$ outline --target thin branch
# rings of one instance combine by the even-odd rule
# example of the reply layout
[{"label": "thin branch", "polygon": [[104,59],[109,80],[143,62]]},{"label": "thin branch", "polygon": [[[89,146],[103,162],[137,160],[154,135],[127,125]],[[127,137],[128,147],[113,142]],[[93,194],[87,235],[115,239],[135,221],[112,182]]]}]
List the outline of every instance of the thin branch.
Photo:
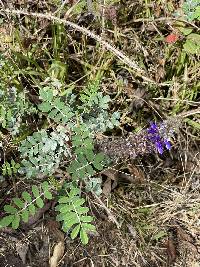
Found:
[{"label": "thin branch", "polygon": [[94,197],[105,210],[107,213],[109,217],[112,221],[114,223],[115,223],[118,228],[119,229],[120,229],[120,225],[119,223],[111,212],[109,208],[107,207],[106,206],[103,202],[96,194],[92,192],[92,194]]},{"label": "thin branch", "polygon": [[200,108],[195,108],[197,109],[194,109],[184,112],[177,114],[176,117],[182,117],[182,118],[197,114],[200,114]]}]

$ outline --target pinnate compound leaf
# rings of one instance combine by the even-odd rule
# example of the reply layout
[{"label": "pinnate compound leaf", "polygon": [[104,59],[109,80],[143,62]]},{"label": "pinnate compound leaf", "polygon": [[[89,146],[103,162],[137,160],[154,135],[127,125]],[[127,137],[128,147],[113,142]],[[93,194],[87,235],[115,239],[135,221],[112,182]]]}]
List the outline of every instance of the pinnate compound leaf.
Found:
[{"label": "pinnate compound leaf", "polygon": [[87,232],[90,231],[95,231],[95,226],[89,224],[93,220],[93,216],[88,216],[86,215],[90,208],[81,206],[85,203],[85,199],[80,197],[79,195],[80,193],[80,189],[75,187],[70,190],[70,191],[67,196],[60,197],[59,202],[60,204],[56,206],[55,210],[60,212],[59,213],[56,218],[57,221],[63,221],[62,226],[62,230],[65,232],[72,230],[70,235],[72,239],[75,239],[78,235],[80,231],[80,235],[81,241],[84,245],[88,243],[88,236]]},{"label": "pinnate compound leaf", "polygon": [[[35,133],[28,137],[23,141],[21,143],[19,150],[21,153],[22,158],[21,165],[22,165],[21,172],[27,174],[25,175],[29,178],[36,176],[37,174],[52,175],[60,163],[61,159],[63,155],[67,156],[69,153],[68,146],[65,142],[68,137],[66,130],[63,126],[59,125],[52,133],[47,130],[43,129]],[[42,186],[45,188],[47,184],[45,182]]]}]

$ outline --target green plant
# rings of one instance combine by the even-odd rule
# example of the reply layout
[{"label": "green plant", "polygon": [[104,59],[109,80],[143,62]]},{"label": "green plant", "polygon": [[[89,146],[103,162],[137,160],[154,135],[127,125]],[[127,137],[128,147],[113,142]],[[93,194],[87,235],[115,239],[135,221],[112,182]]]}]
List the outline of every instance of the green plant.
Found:
[{"label": "green plant", "polygon": [[[73,94],[71,89],[65,89],[60,81],[52,77],[45,80],[46,86],[39,86],[39,98],[42,102],[38,104],[38,108],[37,112],[39,116],[47,118],[47,122],[43,124],[43,128],[33,132],[33,134],[28,136],[25,135],[25,139],[19,142],[20,164],[6,163],[3,167],[4,174],[11,174],[17,170],[19,174],[26,178],[36,179],[37,178],[42,179],[50,175],[54,174],[59,167],[64,167],[70,175],[71,179],[76,183],[77,187],[81,181],[85,186],[85,190],[101,194],[101,178],[95,177],[108,163],[108,158],[102,153],[96,153],[94,145],[95,131],[103,131],[118,124],[118,120],[119,114],[114,114],[110,116],[107,111],[111,98],[100,93],[99,81],[91,83],[85,87],[85,91],[81,93],[79,99]],[[35,213],[36,208],[42,208],[44,204],[43,197],[49,199],[53,198],[48,188],[53,188],[58,194],[58,200],[59,204],[56,209],[59,213],[57,219],[63,221],[63,229],[71,232],[72,239],[79,235],[83,244],[88,243],[88,232],[96,229],[91,223],[93,218],[87,215],[88,207],[83,207],[84,199],[78,196],[80,190],[69,186],[66,192],[69,201],[63,202],[62,188],[56,180],[51,178],[48,182],[43,182],[40,189],[34,185],[32,188],[32,193],[35,198],[34,200],[28,192],[23,192],[22,199],[18,198],[14,198],[9,205],[5,205],[4,211],[8,214],[1,220],[1,227],[10,225],[14,229],[18,228],[21,220],[27,222],[29,217]],[[45,129],[48,122],[50,123],[51,127]],[[61,210],[61,205],[66,207]],[[19,136],[21,140],[24,136]]]},{"label": "green plant", "polygon": [[183,46],[184,49],[187,53],[192,54],[199,54],[200,50],[200,34],[192,33],[188,35],[187,35],[185,44]]},{"label": "green plant", "polygon": [[196,20],[194,19],[200,20],[200,0],[186,0],[183,4],[182,8],[185,16],[187,20],[191,21]]},{"label": "green plant", "polygon": [[0,125],[4,128],[8,130],[12,135],[14,135],[18,134],[25,124],[23,121],[24,117],[37,112],[36,110],[29,102],[26,98],[26,93],[24,92],[19,92],[19,91],[16,87],[12,86],[12,87],[7,89],[3,88],[1,89],[0,87],[0,102],[1,100],[0,107]]},{"label": "green plant", "polygon": [[3,176],[8,175],[8,176],[12,176],[12,175],[17,173],[20,167],[20,164],[15,162],[13,159],[12,159],[10,163],[6,161],[2,166],[2,172]]},{"label": "green plant", "polygon": [[22,141],[18,151],[20,151],[22,160],[21,163],[22,166],[19,171],[27,176],[28,178],[37,176],[38,174],[47,175],[53,174],[57,167],[58,168],[61,161],[64,157],[68,157],[70,154],[70,149],[67,143],[69,139],[66,130],[63,126],[57,126],[55,130],[49,133],[48,131],[43,129],[37,132],[34,132],[32,136],[27,136],[26,140]]},{"label": "green plant", "polygon": [[102,191],[101,187],[102,183],[102,179],[99,177],[88,177],[88,179],[85,179],[86,186],[85,187],[86,192],[94,192],[97,196],[101,195]]},{"label": "green plant", "polygon": [[83,124],[90,130],[94,132],[103,132],[109,129],[113,129],[114,127],[119,125],[119,119],[120,115],[119,112],[114,112],[110,115],[107,111],[109,107],[111,100],[109,96],[104,96],[100,91],[99,82],[98,78],[96,81],[91,82],[85,87],[83,92],[80,95],[80,99],[81,103],[76,100],[75,96],[70,89],[64,91],[59,93],[59,89],[57,88],[55,82],[50,85],[52,86],[47,86],[39,90],[40,98],[43,102],[37,106],[41,111],[45,113],[47,117],[51,119],[57,123],[67,124],[68,128],[73,128],[76,124],[76,120],[78,116],[81,124]]},{"label": "green plant", "polygon": [[180,26],[178,28],[181,33],[185,36],[186,40],[184,44],[183,45],[183,49],[188,55],[194,54],[198,55],[200,51],[200,35],[198,33],[194,33],[192,28],[188,27],[186,27],[184,23],[180,23]]},{"label": "green plant", "polygon": [[40,98],[43,102],[37,106],[43,112],[47,113],[47,116],[51,119],[58,123],[66,124],[74,115],[74,113],[71,108],[67,103],[66,95],[65,97],[66,101],[64,102],[61,98],[61,97],[56,96],[57,91],[56,90],[49,87],[45,87],[39,90]]},{"label": "green plant", "polygon": [[0,73],[1,77],[0,86],[0,126],[8,131],[13,136],[20,134],[20,132],[23,132],[26,127],[25,117],[27,119],[31,115],[37,113],[37,110],[29,100],[27,96],[28,96],[28,92],[23,88],[22,90],[22,85],[18,75],[19,74],[16,70],[11,62],[7,59],[4,56],[0,55]]},{"label": "green plant", "polygon": [[70,173],[73,180],[81,180],[86,179],[95,175],[96,171],[101,171],[104,167],[106,164],[106,160],[107,160],[104,154],[103,153],[99,153],[95,154],[93,150],[94,150],[94,147],[92,139],[90,136],[89,132],[86,127],[82,126],[83,127],[78,127],[74,128],[74,132],[75,132],[74,136],[72,138],[72,144],[74,152],[76,159],[72,160],[68,168],[67,169],[69,173]]},{"label": "green plant", "polygon": [[[81,190],[70,183],[69,183],[64,191],[65,194],[63,196],[63,189],[58,198],[58,205],[54,208],[58,213],[56,220],[58,221],[62,221],[63,223],[62,227],[63,231],[70,233],[71,238],[74,239],[79,235],[82,243],[87,245],[88,241],[88,232],[96,231],[95,226],[90,223],[95,219],[91,216],[87,215],[89,208],[82,205],[85,203],[85,199],[80,197]],[[47,181],[43,181],[39,186],[33,185],[31,189],[31,194],[26,191],[22,192],[21,198],[14,198],[11,200],[11,204],[4,206],[4,211],[6,214],[0,222],[0,228],[9,226],[10,224],[13,229],[19,228],[21,220],[27,223],[30,217],[31,216],[35,215],[38,209],[43,208],[45,199],[50,200],[53,198],[52,192],[52,186]],[[61,188],[60,187],[58,192],[60,192]]]},{"label": "green plant", "polygon": [[13,198],[11,202],[11,204],[7,205],[4,206],[4,211],[5,211],[7,215],[0,221],[0,228],[9,226],[11,223],[11,225],[13,229],[17,229],[19,226],[21,220],[25,221],[23,222],[28,222],[30,216],[35,214],[38,208],[42,208],[44,205],[44,199],[52,199],[53,197],[51,192],[49,191],[51,190],[48,182],[44,181],[46,182],[41,183],[40,188],[35,185],[32,186],[32,195],[26,191],[23,192],[21,198]]},{"label": "green plant", "polygon": [[76,188],[77,187],[72,187],[68,193],[67,191],[65,196],[61,196],[60,195],[58,200],[59,204],[56,206],[55,210],[59,212],[56,219],[63,222],[62,228],[64,232],[71,232],[70,235],[72,239],[76,238],[80,233],[81,242],[84,244],[88,244],[88,232],[91,231],[96,231],[95,226],[90,223],[93,221],[93,217],[87,215],[89,208],[84,206],[81,206],[85,203],[85,199],[80,197],[80,189]]},{"label": "green plant", "polygon": [[86,124],[87,128],[95,132],[104,132],[108,129],[112,129],[116,126],[119,126],[119,119],[120,115],[119,112],[114,112],[110,115],[107,111],[109,107],[109,105],[111,101],[110,96],[106,95],[107,96],[103,96],[102,92],[99,91],[100,87],[100,82],[101,81],[97,80],[92,83],[89,83],[85,90],[81,93],[80,98],[81,102],[82,100],[82,105],[78,108],[81,112],[80,118],[82,122]]}]

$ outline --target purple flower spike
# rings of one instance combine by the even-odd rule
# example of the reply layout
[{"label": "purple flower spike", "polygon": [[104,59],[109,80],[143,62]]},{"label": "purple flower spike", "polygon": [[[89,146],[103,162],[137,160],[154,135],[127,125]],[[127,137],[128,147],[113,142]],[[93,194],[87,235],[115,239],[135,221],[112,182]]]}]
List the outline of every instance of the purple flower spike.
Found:
[{"label": "purple flower spike", "polygon": [[170,140],[174,137],[174,133],[178,131],[178,129],[181,125],[181,121],[176,118],[170,118],[166,121],[162,121],[159,123],[151,122],[148,128],[142,130],[135,134],[131,133],[126,138],[122,137],[115,137],[110,138],[106,137],[106,138],[102,140],[98,140],[96,145],[98,149],[103,152],[107,155],[114,161],[118,162],[119,159],[123,160],[126,159],[134,159],[138,156],[143,156],[143,155],[156,152],[160,154],[163,154],[165,150],[171,150],[171,145]]},{"label": "purple flower spike", "polygon": [[155,147],[159,154],[163,154],[165,147],[168,151],[169,150],[171,149],[171,145],[168,138],[166,128],[165,130],[165,125],[162,124],[158,125],[156,123],[152,122],[151,121],[150,126],[147,130],[147,140],[151,142]]}]

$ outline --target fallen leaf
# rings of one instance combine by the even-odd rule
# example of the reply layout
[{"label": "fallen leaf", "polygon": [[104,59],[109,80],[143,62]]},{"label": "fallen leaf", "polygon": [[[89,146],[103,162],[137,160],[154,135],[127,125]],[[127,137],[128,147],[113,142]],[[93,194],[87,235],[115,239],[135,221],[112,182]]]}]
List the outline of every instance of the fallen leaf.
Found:
[{"label": "fallen leaf", "polygon": [[174,43],[179,39],[179,35],[174,33],[169,34],[166,38],[165,36],[165,42],[169,44]]},{"label": "fallen leaf", "polygon": [[118,170],[113,169],[109,169],[109,168],[104,170],[100,173],[108,177],[112,180],[114,181],[118,179]]},{"label": "fallen leaf", "polygon": [[108,177],[107,178],[103,185],[103,189],[102,191],[107,197],[111,192],[118,184],[118,174],[119,176],[118,170],[111,169],[107,169],[103,171],[100,173],[104,175]]},{"label": "fallen leaf", "polygon": [[193,243],[194,240],[193,240],[192,236],[191,236],[187,233],[186,232],[184,229],[178,226],[176,229],[177,230],[177,234],[178,238],[182,240],[182,241],[186,241],[192,243]]},{"label": "fallen leaf", "polygon": [[129,164],[128,167],[128,169],[132,177],[133,175],[134,179],[134,183],[144,183],[145,179],[145,175],[142,170],[138,167],[134,166],[136,165]]},{"label": "fallen leaf", "polygon": [[184,244],[185,247],[187,247],[188,251],[192,252],[195,256],[196,255],[198,254],[197,247],[193,244],[194,242],[194,238],[189,234],[182,228],[179,225],[176,230],[177,232],[177,237],[180,243]]},{"label": "fallen leaf", "polygon": [[168,260],[169,264],[173,263],[175,260],[177,256],[176,249],[173,239],[170,237],[169,238],[167,241],[167,248]]},{"label": "fallen leaf", "polygon": [[53,255],[50,259],[50,267],[56,267],[58,264],[59,260],[63,257],[64,253],[64,248],[65,250],[64,243],[65,242],[60,241],[59,243],[55,245],[53,253]]},{"label": "fallen leaf", "polygon": [[103,186],[103,190],[102,191],[104,195],[109,196],[109,195],[111,192],[111,187],[112,189],[111,184],[111,179],[108,177],[105,182]]},{"label": "fallen leaf", "polygon": [[60,225],[57,221],[53,221],[52,220],[48,221],[48,222],[46,226],[49,232],[49,234],[53,235],[56,239],[58,241],[63,241],[64,243],[64,234],[60,229]]},{"label": "fallen leaf", "polygon": [[144,98],[145,100],[147,96],[146,94],[146,90],[144,88],[140,87],[138,87],[134,92],[132,95],[132,101],[129,107],[129,111],[132,112],[130,111],[136,110],[136,111],[143,107],[145,103]]}]

